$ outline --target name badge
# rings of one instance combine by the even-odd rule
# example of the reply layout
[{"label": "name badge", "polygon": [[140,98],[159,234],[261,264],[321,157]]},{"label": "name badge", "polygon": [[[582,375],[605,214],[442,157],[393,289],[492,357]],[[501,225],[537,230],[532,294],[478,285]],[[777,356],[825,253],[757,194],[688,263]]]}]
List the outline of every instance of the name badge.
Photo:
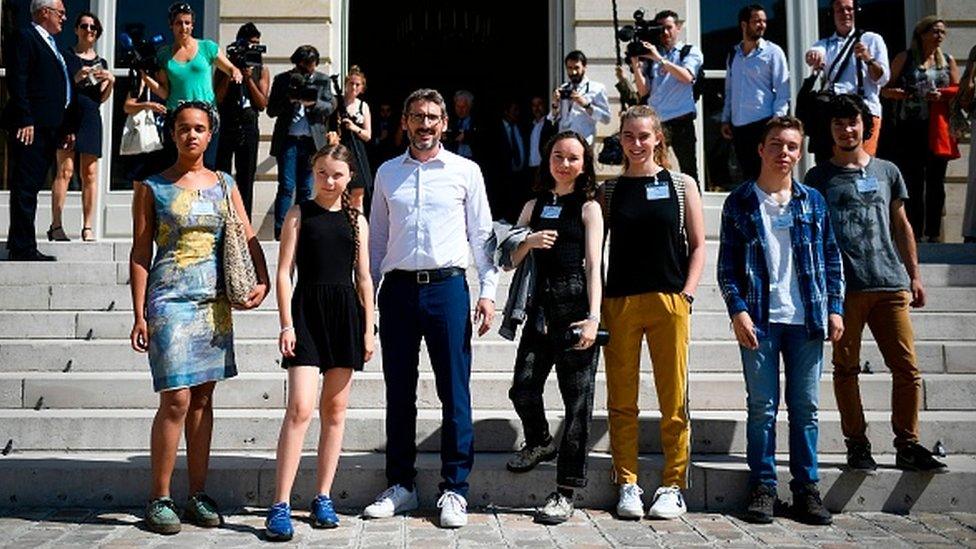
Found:
[{"label": "name badge", "polygon": [[877,177],[859,177],[856,181],[856,186],[858,191],[862,193],[870,192],[874,192],[878,191],[879,187],[879,183]]},{"label": "name badge", "polygon": [[670,188],[667,183],[657,184],[650,184],[650,183],[645,186],[647,200],[656,200],[667,199],[670,195]]},{"label": "name badge", "polygon": [[793,225],[793,219],[791,214],[780,214],[782,215],[775,216],[771,218],[772,223],[772,227],[777,230],[790,229]]},{"label": "name badge", "polygon": [[190,213],[193,215],[217,215],[217,212],[214,203],[210,201],[197,201],[192,204]]},{"label": "name badge", "polygon": [[540,217],[543,219],[558,219],[560,216],[562,210],[562,206],[558,205],[548,205],[544,206]]}]

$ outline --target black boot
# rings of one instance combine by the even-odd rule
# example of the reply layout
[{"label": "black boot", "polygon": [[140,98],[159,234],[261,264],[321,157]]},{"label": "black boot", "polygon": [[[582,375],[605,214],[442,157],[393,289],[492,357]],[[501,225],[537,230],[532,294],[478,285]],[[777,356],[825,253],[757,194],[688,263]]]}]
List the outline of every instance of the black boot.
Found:
[{"label": "black boot", "polygon": [[896,467],[901,470],[918,472],[939,473],[947,472],[948,468],[945,464],[935,459],[932,453],[927,449],[916,443],[910,443],[910,444],[897,450],[896,457]]},{"label": "black boot", "polygon": [[746,508],[741,518],[746,522],[758,524],[768,524],[773,522],[775,501],[776,501],[776,487],[760,484],[752,488]]},{"label": "black boot", "polygon": [[829,511],[825,508],[821,499],[819,491],[815,483],[805,484],[791,484],[791,488],[793,495],[793,501],[791,507],[794,520],[805,524],[814,525],[828,525],[832,523],[832,517]]},{"label": "black boot", "polygon": [[871,447],[870,442],[859,442],[847,441],[847,463],[849,468],[856,471],[871,472],[876,471],[878,466],[871,454]]}]

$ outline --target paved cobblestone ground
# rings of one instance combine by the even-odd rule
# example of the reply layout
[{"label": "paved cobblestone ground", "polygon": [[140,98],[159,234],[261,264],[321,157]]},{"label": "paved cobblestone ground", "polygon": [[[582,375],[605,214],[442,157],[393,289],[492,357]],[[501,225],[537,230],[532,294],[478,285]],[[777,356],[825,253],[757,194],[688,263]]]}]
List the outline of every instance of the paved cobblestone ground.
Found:
[{"label": "paved cobblestone ground", "polygon": [[[976,547],[976,513],[921,514],[902,516],[880,513],[854,513],[837,515],[831,527],[810,527],[783,518],[764,526],[749,525],[729,515],[696,512],[676,521],[621,522],[603,510],[577,510],[574,520],[558,526],[546,527],[532,523],[531,510],[492,508],[472,511],[469,526],[458,530],[442,530],[436,526],[437,516],[433,511],[385,520],[364,521],[350,513],[342,515],[342,526],[332,530],[314,530],[304,521],[305,513],[296,513],[296,539],[282,546],[308,547],[319,546],[366,548],[411,547],[534,547],[582,548],[613,547],[753,547],[758,546],[844,548],[852,549],[947,546]],[[202,529],[185,525],[180,535],[165,537],[153,534],[143,529],[140,510],[39,509],[0,511],[0,544],[4,547],[26,547],[179,548],[208,546],[227,547],[268,546],[263,539],[263,509],[238,509],[227,514],[225,526],[217,529]]]}]

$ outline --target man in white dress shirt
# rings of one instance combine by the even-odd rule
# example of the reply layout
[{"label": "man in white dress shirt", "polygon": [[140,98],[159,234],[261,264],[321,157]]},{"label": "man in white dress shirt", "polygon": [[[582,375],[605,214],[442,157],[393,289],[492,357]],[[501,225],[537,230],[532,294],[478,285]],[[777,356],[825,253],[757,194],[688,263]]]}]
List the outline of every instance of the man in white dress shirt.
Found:
[{"label": "man in white dress shirt", "polygon": [[405,100],[401,124],[409,139],[409,151],[383,164],[376,174],[370,229],[372,278],[379,288],[380,336],[386,392],[386,474],[389,487],[362,514],[368,518],[389,517],[418,507],[416,476],[416,396],[420,342],[425,340],[442,408],[441,445],[440,526],[457,528],[466,524],[467,478],[473,463],[473,430],[470,400],[471,339],[472,327],[465,269],[472,251],[479,276],[480,293],[474,316],[480,337],[491,327],[498,274],[488,245],[492,236],[492,221],[481,170],[475,163],[443,148],[440,137],[448,121],[443,97],[433,89],[419,89]]},{"label": "man in white dress shirt", "polygon": [[586,76],[587,58],[581,51],[573,50],[565,58],[565,67],[568,80],[553,92],[549,119],[557,126],[559,131],[571,130],[582,136],[589,145],[593,144],[597,123],[607,124],[611,121],[609,102],[605,86],[601,83],[591,80]]},{"label": "man in white dress shirt", "polygon": [[[881,105],[879,97],[880,89],[886,85],[890,77],[887,46],[879,34],[855,29],[856,15],[860,9],[856,0],[832,0],[830,4],[831,13],[835,27],[835,34],[818,41],[805,53],[805,61],[811,68],[824,70],[828,82],[837,81],[833,85],[833,91],[837,94],[851,93],[861,96],[867,105],[873,118],[873,135],[864,142],[864,149],[872,156],[876,156],[881,127]],[[828,128],[824,126],[819,135],[810,135],[812,147],[818,163],[828,160],[832,155],[833,141]],[[845,52],[852,48],[849,61],[845,64],[840,54]],[[855,44],[845,48],[852,39]]]}]

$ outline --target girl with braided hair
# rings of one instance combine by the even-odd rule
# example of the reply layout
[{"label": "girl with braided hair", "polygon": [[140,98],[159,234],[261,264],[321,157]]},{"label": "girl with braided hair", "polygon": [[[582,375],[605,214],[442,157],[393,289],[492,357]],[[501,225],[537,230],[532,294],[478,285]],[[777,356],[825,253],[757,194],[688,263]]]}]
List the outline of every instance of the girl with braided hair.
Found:
[{"label": "girl with braided hair", "polygon": [[[311,503],[311,522],[314,527],[331,528],[339,525],[330,494],[342,444],[345,415],[353,370],[361,370],[374,351],[373,318],[373,284],[369,273],[368,226],[359,210],[351,206],[348,187],[353,174],[354,158],[344,145],[330,145],[318,151],[310,160],[315,182],[313,198],[292,206],[286,215],[281,235],[277,276],[277,294],[281,327],[278,345],[283,356],[282,367],[288,370],[288,403],[278,441],[275,502],[269,510],[266,522],[267,538],[286,541],[293,536],[289,502],[305,436],[315,405],[319,373],[324,377],[319,405],[320,423],[317,465],[317,495]],[[297,267],[298,281],[293,287],[292,277]]]}]

